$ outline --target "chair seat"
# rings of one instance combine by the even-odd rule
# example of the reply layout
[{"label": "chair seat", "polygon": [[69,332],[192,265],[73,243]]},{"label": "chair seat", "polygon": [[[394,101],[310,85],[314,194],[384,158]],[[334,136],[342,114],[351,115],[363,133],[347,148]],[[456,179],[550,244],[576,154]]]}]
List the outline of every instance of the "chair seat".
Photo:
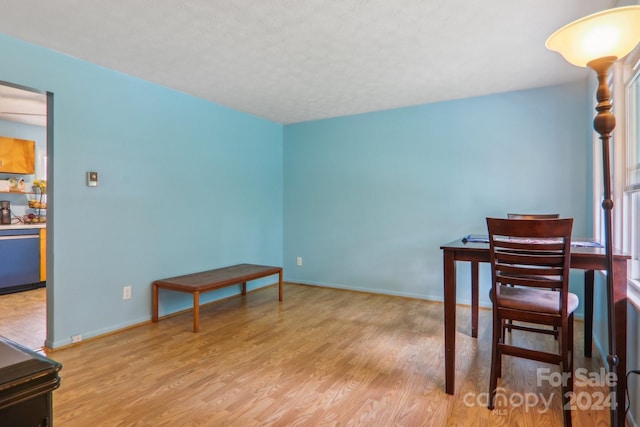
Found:
[{"label": "chair seat", "polygon": [[[500,289],[500,305],[504,308],[553,314],[559,314],[559,304],[560,292],[549,290],[530,288],[523,288],[503,286]],[[579,302],[577,295],[573,293],[568,293],[568,313],[572,313],[577,309]]]}]

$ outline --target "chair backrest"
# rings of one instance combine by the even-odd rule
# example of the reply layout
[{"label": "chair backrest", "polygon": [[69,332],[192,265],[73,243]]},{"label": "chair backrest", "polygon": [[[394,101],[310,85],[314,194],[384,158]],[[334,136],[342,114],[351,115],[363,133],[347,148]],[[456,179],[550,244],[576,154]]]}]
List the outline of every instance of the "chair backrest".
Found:
[{"label": "chair backrest", "polygon": [[562,292],[559,310],[566,307],[568,291],[568,280],[570,269],[570,248],[573,219],[509,219],[487,218],[487,223],[489,234],[490,251],[493,285],[492,292],[496,292],[495,296],[499,297],[500,285],[528,286],[538,288],[557,289]]},{"label": "chair backrest", "polygon": [[507,217],[510,219],[557,219],[560,217],[559,214],[524,214],[512,213],[508,213]]}]

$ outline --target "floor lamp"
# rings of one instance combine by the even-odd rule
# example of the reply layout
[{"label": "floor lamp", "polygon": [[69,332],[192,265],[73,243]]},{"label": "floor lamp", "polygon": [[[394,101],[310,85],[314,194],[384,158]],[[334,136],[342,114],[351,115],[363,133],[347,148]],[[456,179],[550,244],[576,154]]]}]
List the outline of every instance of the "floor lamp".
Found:
[{"label": "floor lamp", "polygon": [[[604,211],[604,234],[607,278],[609,354],[607,358],[610,372],[616,372],[618,361],[615,337],[615,303],[613,299],[613,287],[612,214],[613,202],[611,197],[610,152],[609,146],[611,134],[615,126],[615,118],[611,110],[612,106],[608,78],[609,69],[614,62],[630,53],[640,41],[640,6],[628,6],[602,11],[577,20],[559,29],[548,38],[546,47],[561,54],[569,63],[582,67],[589,67],[596,72],[598,79],[596,115],[594,119],[594,128],[602,141],[604,192],[602,207]],[[618,407],[620,403],[616,401],[617,386],[614,382],[611,388],[612,397],[611,418],[611,426],[618,426]]]}]

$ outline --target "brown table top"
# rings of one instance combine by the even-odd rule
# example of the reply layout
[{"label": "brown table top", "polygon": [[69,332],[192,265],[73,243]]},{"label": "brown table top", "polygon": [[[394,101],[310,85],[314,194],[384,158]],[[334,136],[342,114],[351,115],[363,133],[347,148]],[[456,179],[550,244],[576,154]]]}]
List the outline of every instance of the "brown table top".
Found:
[{"label": "brown table top", "polygon": [[195,291],[199,290],[203,290],[213,285],[218,286],[224,286],[264,277],[273,274],[277,274],[283,271],[281,267],[250,264],[239,264],[237,265],[199,272],[154,281],[154,284],[160,287],[166,287],[187,289]]},{"label": "brown table top", "polygon": [[[440,249],[447,250],[463,249],[482,252],[488,250],[490,244],[483,242],[467,241],[463,238],[460,238],[446,244],[440,246]],[[580,238],[572,238],[571,255],[573,256],[586,255],[590,256],[597,255],[605,256],[605,251],[604,247],[599,247],[577,246],[582,242],[592,242],[594,239]],[[613,253],[614,258],[620,258],[629,259],[632,257],[621,250],[614,248]]]}]

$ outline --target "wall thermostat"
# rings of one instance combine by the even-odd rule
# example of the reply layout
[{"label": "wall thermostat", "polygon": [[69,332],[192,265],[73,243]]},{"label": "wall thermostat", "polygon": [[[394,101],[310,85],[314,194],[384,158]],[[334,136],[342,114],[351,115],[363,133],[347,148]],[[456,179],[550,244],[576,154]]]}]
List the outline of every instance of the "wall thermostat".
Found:
[{"label": "wall thermostat", "polygon": [[97,187],[98,185],[98,173],[96,172],[87,172],[87,185],[90,187]]}]

